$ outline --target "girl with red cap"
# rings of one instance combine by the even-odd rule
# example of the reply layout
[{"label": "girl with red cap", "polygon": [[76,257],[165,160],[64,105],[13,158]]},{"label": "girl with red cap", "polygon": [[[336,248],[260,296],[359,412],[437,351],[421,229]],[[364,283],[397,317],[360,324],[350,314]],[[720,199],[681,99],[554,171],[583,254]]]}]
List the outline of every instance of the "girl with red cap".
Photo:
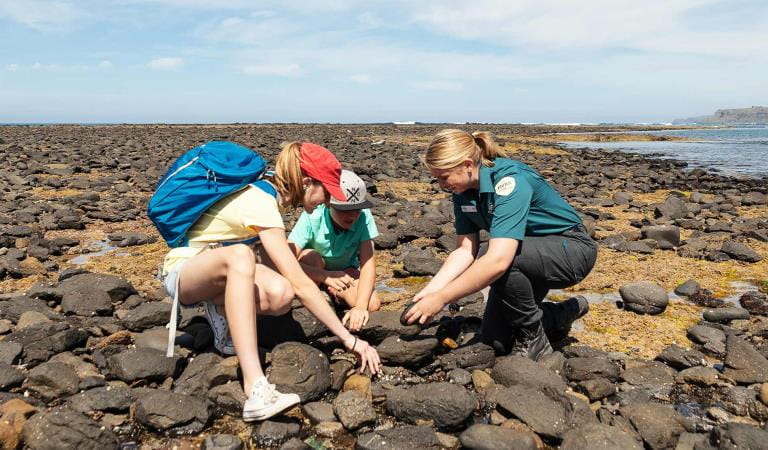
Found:
[{"label": "girl with red cap", "polygon": [[[340,201],[346,201],[340,186],[341,165],[331,152],[317,144],[293,142],[283,147],[276,160],[274,176],[267,178],[277,192],[277,197],[251,185],[221,200],[208,209],[187,234],[189,246],[172,249],[164,260],[164,283],[170,295],[178,294],[180,303],[188,307],[204,301],[206,316],[214,332],[214,347],[223,354],[237,354],[242,372],[246,397],[243,413],[244,421],[265,420],[299,403],[298,395],[280,393],[266,379],[259,361],[256,327],[256,315],[282,315],[290,311],[294,295],[361,360],[362,369],[369,368],[373,373],[378,372],[380,361],[376,350],[365,341],[355,337],[345,328],[314,282],[305,274],[288,244],[282,219],[282,208],[301,206],[310,213],[319,205],[330,201],[331,196]],[[255,241],[260,241],[261,252],[254,252],[252,246],[242,243],[231,245],[225,243]]]}]

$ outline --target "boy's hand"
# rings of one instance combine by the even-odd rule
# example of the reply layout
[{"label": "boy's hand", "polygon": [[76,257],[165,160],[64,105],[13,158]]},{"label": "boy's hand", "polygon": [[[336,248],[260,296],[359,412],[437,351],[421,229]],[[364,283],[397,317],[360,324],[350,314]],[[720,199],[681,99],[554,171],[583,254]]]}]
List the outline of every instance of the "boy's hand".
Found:
[{"label": "boy's hand", "polygon": [[331,275],[327,276],[323,282],[327,286],[339,292],[343,291],[350,287],[355,280],[350,276],[344,272],[332,272]]},{"label": "boy's hand", "polygon": [[342,319],[342,324],[347,325],[347,321],[349,323],[348,327],[350,331],[359,331],[368,322],[369,318],[369,313],[367,309],[357,308],[353,308],[347,311]]}]

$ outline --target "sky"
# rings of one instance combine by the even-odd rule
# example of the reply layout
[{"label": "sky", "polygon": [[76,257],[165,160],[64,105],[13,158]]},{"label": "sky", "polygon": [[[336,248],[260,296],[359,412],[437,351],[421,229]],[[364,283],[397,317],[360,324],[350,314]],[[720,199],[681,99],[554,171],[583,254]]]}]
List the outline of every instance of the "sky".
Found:
[{"label": "sky", "polygon": [[404,121],[530,123],[668,122],[676,118],[710,114],[717,109],[768,105],[768,3],[764,0],[527,0],[421,1],[313,0],[301,1],[197,0],[0,0],[0,123],[136,123],[330,122],[353,123]]}]

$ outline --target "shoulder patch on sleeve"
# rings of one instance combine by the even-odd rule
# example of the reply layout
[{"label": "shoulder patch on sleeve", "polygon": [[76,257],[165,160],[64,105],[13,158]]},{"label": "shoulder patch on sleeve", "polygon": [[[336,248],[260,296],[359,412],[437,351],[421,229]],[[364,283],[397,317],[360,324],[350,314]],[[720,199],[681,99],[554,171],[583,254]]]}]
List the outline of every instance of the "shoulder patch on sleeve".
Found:
[{"label": "shoulder patch on sleeve", "polygon": [[499,180],[496,184],[494,188],[497,195],[507,196],[513,192],[515,188],[516,184],[515,178],[510,176],[505,176]]}]

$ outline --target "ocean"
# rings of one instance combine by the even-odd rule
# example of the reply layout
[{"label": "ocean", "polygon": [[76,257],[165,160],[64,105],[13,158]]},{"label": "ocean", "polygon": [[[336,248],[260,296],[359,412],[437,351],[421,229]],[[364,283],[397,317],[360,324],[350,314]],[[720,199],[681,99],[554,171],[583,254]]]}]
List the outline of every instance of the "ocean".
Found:
[{"label": "ocean", "polygon": [[730,128],[671,130],[638,132],[638,134],[648,134],[684,137],[692,141],[631,141],[609,142],[562,142],[566,147],[575,148],[587,147],[596,149],[615,150],[644,154],[656,154],[661,158],[667,158],[685,161],[689,163],[688,169],[701,168],[728,175],[744,175],[757,178],[768,176],[768,127],[761,128]]}]

